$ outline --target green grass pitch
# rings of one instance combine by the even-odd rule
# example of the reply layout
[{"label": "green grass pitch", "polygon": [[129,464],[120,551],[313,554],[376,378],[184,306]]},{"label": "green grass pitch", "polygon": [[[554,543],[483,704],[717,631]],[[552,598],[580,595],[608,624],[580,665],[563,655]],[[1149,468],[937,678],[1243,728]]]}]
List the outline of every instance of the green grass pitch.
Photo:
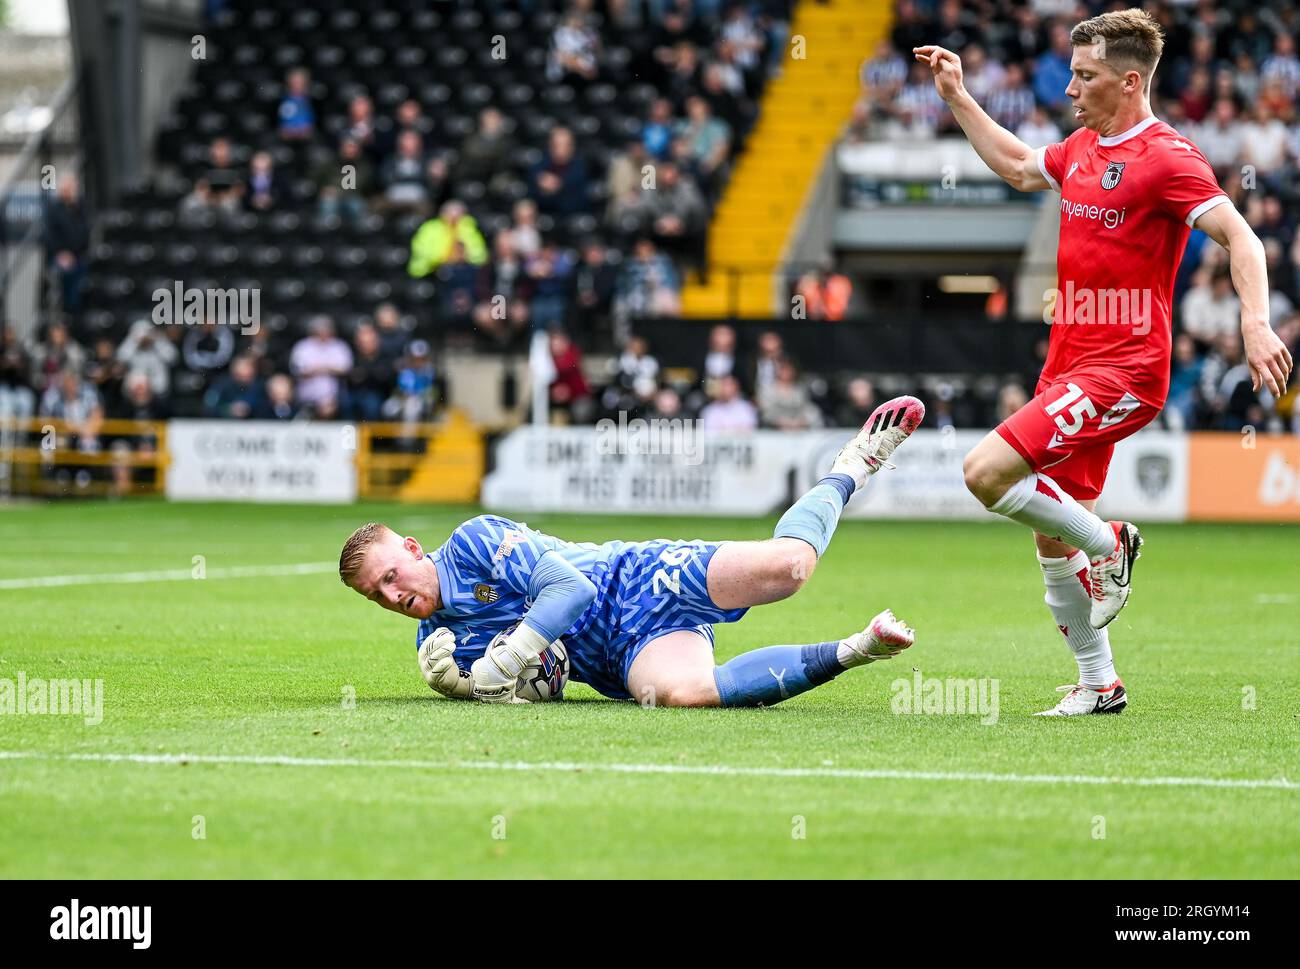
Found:
[{"label": "green grass pitch", "polygon": [[[378,517],[434,546],[473,509],[384,505],[341,507],[191,505],[142,502],[0,508],[0,678],[103,678],[103,723],[90,726],[77,716],[0,715],[0,877],[264,877],[633,876],[1258,878],[1300,875],[1300,587],[1296,583],[1300,528],[1150,525],[1131,604],[1111,629],[1118,665],[1133,699],[1124,715],[1061,722],[1033,717],[1074,674],[1074,664],[1045,607],[1029,534],[1012,524],[843,523],[813,579],[799,596],[717,629],[720,659],[755,646],[841,638],[888,605],[918,629],[918,644],[900,659],[857,670],[788,703],[760,710],[645,710],[574,685],[563,704],[501,709],[439,700],[417,675],[412,623],[362,602],[329,571],[228,578],[228,568],[333,561],[353,525]],[[528,515],[529,524],[572,540],[768,537],[774,521]],[[890,683],[917,667],[925,677],[998,678],[1000,710],[994,725],[976,716],[892,714]],[[172,571],[176,579],[31,587],[34,577]],[[1215,787],[1213,780],[1268,782]]]}]

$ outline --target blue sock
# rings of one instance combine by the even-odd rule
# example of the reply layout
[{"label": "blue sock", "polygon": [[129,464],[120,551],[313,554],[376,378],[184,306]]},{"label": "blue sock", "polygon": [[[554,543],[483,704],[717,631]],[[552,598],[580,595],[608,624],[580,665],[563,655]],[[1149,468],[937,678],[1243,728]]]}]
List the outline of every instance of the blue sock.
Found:
[{"label": "blue sock", "polygon": [[723,707],[769,706],[807,691],[832,679],[844,670],[837,658],[839,642],[825,642],[809,645],[782,645],[765,647],[742,654],[715,668],[714,674]]},{"label": "blue sock", "polygon": [[791,537],[800,539],[811,545],[819,558],[823,555],[835,530],[844,507],[853,493],[855,486],[852,478],[843,474],[832,474],[825,477],[789,508],[777,523],[774,537]]},{"label": "blue sock", "polygon": [[837,489],[845,505],[846,505],[854,493],[856,485],[852,477],[846,474],[836,473],[827,475],[818,480],[817,485],[827,484]]}]

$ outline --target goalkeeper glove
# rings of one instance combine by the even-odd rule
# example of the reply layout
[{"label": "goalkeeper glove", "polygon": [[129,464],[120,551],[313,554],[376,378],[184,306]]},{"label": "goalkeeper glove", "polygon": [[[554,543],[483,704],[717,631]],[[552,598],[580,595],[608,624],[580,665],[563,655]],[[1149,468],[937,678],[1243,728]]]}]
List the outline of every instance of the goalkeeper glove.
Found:
[{"label": "goalkeeper glove", "polygon": [[506,637],[495,640],[484,655],[473,663],[471,670],[473,698],[483,702],[496,703],[517,703],[528,702],[515,696],[517,680],[527,666],[536,661],[541,652],[549,645],[544,636],[521,622]]},{"label": "goalkeeper glove", "polygon": [[486,703],[524,703],[528,701],[515,697],[517,679],[502,672],[486,654],[471,665],[471,698]]},{"label": "goalkeeper glove", "polygon": [[471,696],[472,682],[470,675],[460,670],[453,657],[456,646],[455,634],[447,627],[440,627],[425,639],[418,652],[418,660],[421,673],[431,689],[448,698],[467,699]]}]

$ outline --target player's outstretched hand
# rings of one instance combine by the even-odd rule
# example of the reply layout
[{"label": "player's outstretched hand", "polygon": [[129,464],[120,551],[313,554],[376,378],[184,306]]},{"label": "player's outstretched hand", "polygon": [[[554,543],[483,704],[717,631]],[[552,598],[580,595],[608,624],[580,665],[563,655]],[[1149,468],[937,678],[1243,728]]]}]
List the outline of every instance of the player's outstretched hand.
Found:
[{"label": "player's outstretched hand", "polygon": [[1267,326],[1243,327],[1244,349],[1252,379],[1252,388],[1256,391],[1265,385],[1276,399],[1284,395],[1293,364],[1291,354],[1280,338]]},{"label": "player's outstretched hand", "polygon": [[515,704],[529,702],[515,695],[517,680],[505,675],[492,660],[485,656],[475,661],[471,667],[471,695],[473,699],[486,703],[500,703]]},{"label": "player's outstretched hand", "polygon": [[912,49],[917,61],[927,63],[931,68],[937,92],[947,102],[955,98],[963,89],[963,73],[960,58],[957,54],[944,48],[933,45],[928,45]]},{"label": "player's outstretched hand", "polygon": [[449,698],[467,699],[471,696],[472,683],[471,678],[460,671],[453,657],[456,646],[455,634],[447,627],[439,627],[425,639],[418,652],[418,660],[421,673],[431,689]]}]

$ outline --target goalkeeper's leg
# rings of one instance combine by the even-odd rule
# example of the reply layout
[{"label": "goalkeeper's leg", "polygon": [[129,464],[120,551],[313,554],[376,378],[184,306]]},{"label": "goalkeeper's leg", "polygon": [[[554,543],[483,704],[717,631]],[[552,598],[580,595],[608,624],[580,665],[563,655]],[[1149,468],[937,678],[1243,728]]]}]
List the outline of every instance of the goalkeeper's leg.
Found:
[{"label": "goalkeeper's leg", "polygon": [[707,591],[714,604],[723,609],[738,609],[778,601],[794,594],[807,581],[821,556],[825,553],[848,501],[881,468],[887,466],[891,455],[923,421],[925,406],[916,398],[905,396],[892,399],[877,407],[863,427],[839,452],[829,472],[782,515],[769,542],[723,543],[712,557],[707,572]]},{"label": "goalkeeper's leg", "polygon": [[702,633],[694,630],[677,630],[651,640],[635,657],[627,674],[627,688],[632,697],[644,706],[727,707],[769,706],[815,688],[850,668],[893,657],[913,644],[914,632],[887,610],[876,616],[865,629],[840,640],[801,645],[775,645],[749,651],[715,667],[710,640]]}]

